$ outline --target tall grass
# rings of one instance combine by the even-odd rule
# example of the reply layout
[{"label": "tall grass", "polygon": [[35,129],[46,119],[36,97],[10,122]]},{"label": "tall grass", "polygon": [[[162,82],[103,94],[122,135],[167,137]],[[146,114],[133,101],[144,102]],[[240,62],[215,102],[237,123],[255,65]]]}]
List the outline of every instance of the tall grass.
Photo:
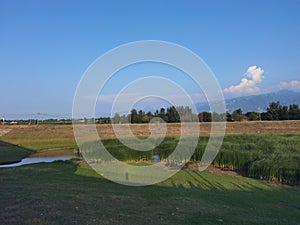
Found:
[{"label": "tall grass", "polygon": [[[235,135],[233,136],[225,136],[224,141],[220,150],[213,162],[214,165],[223,169],[231,170],[235,170],[240,172],[247,176],[276,181],[287,184],[300,184],[300,135]],[[102,141],[107,150],[116,158],[122,161],[140,161],[138,160],[151,161],[155,150],[145,151],[136,151],[124,146],[118,139],[107,139]],[[166,159],[175,149],[180,139],[173,137],[166,137],[158,147],[158,150],[161,160]],[[198,144],[190,160],[196,162],[200,161],[206,147],[208,141],[208,137],[200,137]],[[97,142],[86,143],[86,149],[93,150]],[[179,158],[185,161],[185,154],[179,155],[175,158]],[[189,147],[188,143],[182,148],[182,153]]]},{"label": "tall grass", "polygon": [[300,135],[242,135],[240,136],[226,136],[221,149],[214,161],[214,165],[224,168],[239,171],[248,176],[258,178],[271,180],[287,184],[298,184],[300,181]]}]

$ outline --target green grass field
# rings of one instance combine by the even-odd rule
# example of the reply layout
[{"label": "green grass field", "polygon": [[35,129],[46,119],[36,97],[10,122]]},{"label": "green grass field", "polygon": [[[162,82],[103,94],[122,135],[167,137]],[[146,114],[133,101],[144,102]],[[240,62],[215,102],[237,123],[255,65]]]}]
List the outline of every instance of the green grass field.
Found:
[{"label": "green grass field", "polygon": [[262,181],[246,178],[241,178],[224,175],[218,175],[208,172],[182,171],[166,181],[153,186],[141,187],[132,187],[119,185],[103,179],[87,166],[79,166],[66,162],[57,162],[23,166],[21,167],[0,169],[0,177],[1,181],[0,190],[1,195],[0,208],[0,224],[260,224],[299,224],[300,218],[300,189],[293,187],[282,187]]},{"label": "green grass field", "polygon": [[[0,168],[0,224],[126,224],[284,224],[300,224],[300,188],[286,185],[282,186],[262,180],[224,175],[218,175],[207,171],[203,172],[188,170],[182,170],[174,176],[163,182],[155,185],[143,187],[133,187],[116,184],[105,179],[99,175],[87,165],[81,165],[70,162],[56,162],[52,163],[42,163],[12,168]],[[54,133],[47,129],[37,137],[33,131],[26,132],[17,130],[1,137],[0,148],[0,163],[17,161],[36,150],[61,147],[76,147],[72,138],[65,134]],[[278,156],[278,151],[285,150],[295,156],[299,150],[299,135],[240,135],[236,136],[227,136],[221,151],[230,153],[234,149],[240,151],[242,156],[244,150],[257,152],[262,157],[270,150],[272,157]],[[169,151],[171,146],[176,144],[176,138],[168,138],[161,147]],[[119,144],[117,140],[109,139],[105,141],[106,145],[115,148]],[[205,141],[197,147],[199,153],[205,145]],[[227,156],[228,162],[232,159]],[[114,154],[120,154],[117,150]]]}]

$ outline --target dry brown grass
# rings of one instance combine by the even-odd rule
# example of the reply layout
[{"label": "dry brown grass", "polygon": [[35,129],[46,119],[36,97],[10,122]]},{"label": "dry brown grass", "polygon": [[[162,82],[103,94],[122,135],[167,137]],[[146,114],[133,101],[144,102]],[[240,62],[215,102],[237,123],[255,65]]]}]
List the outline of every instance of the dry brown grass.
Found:
[{"label": "dry brown grass", "polygon": [[[77,145],[74,137],[72,125],[47,125],[17,126],[19,125],[3,126],[0,125],[0,133],[6,133],[0,137],[0,140],[17,145],[19,145],[30,149],[37,150],[68,147],[74,149]],[[228,122],[226,125],[226,135],[257,134],[300,134],[300,121],[253,121],[255,122],[246,121],[244,122]],[[150,133],[148,124],[131,124],[130,126],[133,134],[138,137],[148,137]],[[101,139],[116,138],[112,125],[104,125],[97,125],[97,129]],[[167,124],[167,136],[179,137],[181,130],[181,124]],[[211,123],[199,123],[200,129],[200,135],[204,136],[208,136],[210,132]],[[118,128],[123,129],[125,125],[116,125]]]},{"label": "dry brown grass", "polygon": [[239,134],[300,134],[300,122],[299,120],[297,121],[251,121],[239,122],[227,123],[226,134],[230,135]]},{"label": "dry brown grass", "polygon": [[[245,121],[243,122],[228,122],[226,125],[226,135],[247,134],[300,134],[300,121]],[[139,137],[146,137],[150,135],[149,129],[147,124],[131,124],[130,126],[133,134]],[[115,137],[113,130],[111,125],[97,125],[97,129],[99,134],[102,138],[111,138]],[[167,136],[180,136],[180,124],[167,124]],[[211,123],[200,123],[200,135],[209,135],[211,126]],[[116,125],[121,127],[123,125]]]},{"label": "dry brown grass", "polygon": [[[228,122],[226,125],[226,135],[249,134],[300,134],[300,121],[245,121],[243,122]],[[10,130],[10,132],[4,135],[3,135],[1,139],[7,139],[4,137],[9,137],[11,132],[16,136],[33,136],[43,139],[46,138],[50,139],[55,138],[74,139],[72,125],[41,125],[37,126],[0,126],[0,130]],[[150,135],[150,132],[148,124],[131,124],[130,127],[133,134],[138,137],[146,137]],[[96,125],[100,137],[104,139],[109,138],[115,138],[114,130],[112,129],[112,125],[106,124]],[[167,124],[167,136],[180,136],[180,129],[181,125],[178,123],[174,124]],[[199,123],[201,135],[209,135],[211,126],[211,123]],[[121,129],[125,126],[123,125],[115,125]]]}]

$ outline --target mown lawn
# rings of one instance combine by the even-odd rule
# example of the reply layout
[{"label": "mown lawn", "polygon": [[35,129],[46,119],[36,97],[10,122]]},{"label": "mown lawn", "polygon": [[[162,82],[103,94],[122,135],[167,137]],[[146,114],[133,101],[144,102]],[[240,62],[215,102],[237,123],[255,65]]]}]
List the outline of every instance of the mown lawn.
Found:
[{"label": "mown lawn", "polygon": [[284,187],[253,179],[233,177],[225,175],[218,175],[207,172],[189,171],[185,169],[166,181],[155,185],[143,187],[133,187],[116,184],[102,178],[87,166],[78,166],[68,162],[56,162],[54,163],[45,163],[12,168],[0,168],[0,178],[1,182],[0,189],[1,196],[0,207],[0,224],[299,224],[300,218],[300,189],[293,187]]}]

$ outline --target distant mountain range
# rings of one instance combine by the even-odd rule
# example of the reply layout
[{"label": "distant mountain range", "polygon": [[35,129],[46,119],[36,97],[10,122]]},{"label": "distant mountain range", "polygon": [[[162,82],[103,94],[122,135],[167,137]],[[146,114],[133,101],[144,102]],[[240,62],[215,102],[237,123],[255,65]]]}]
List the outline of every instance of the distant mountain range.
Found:
[{"label": "distant mountain range", "polygon": [[[236,98],[226,99],[226,107],[228,112],[230,112],[230,113],[239,108],[241,108],[243,112],[256,111],[256,112],[260,110],[265,112],[267,108],[271,102],[275,102],[279,101],[281,105],[285,105],[288,106],[291,104],[298,104],[300,107],[300,92],[296,92],[287,90],[281,90],[281,91],[265,94],[246,96],[238,97]],[[198,112],[209,111],[209,107],[207,103],[197,103],[196,106]]]}]

